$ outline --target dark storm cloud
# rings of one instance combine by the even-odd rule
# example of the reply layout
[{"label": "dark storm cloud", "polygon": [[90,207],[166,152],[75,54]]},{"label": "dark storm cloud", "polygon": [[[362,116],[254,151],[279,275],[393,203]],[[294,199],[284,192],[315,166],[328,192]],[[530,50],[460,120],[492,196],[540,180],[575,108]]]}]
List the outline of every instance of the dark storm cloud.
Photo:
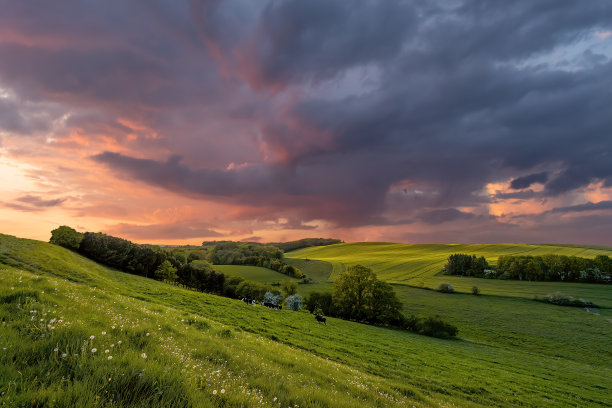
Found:
[{"label": "dark storm cloud", "polygon": [[289,0],[282,2],[271,2],[265,9],[260,20],[257,41],[253,44],[252,55],[259,79],[271,83],[308,80],[321,80],[336,76],[341,71],[352,66],[385,61],[396,57],[409,36],[415,32],[417,17],[415,7],[408,2],[361,0],[337,1],[318,0],[304,1]]},{"label": "dark storm cloud", "polygon": [[[393,213],[393,218],[444,225],[472,217],[456,208],[483,205],[492,200],[533,198],[533,192],[500,192],[492,198],[481,194],[487,183],[511,181],[512,189],[526,189],[534,183],[547,183],[542,196],[559,196],[598,181],[612,186],[612,114],[612,57],[610,39],[597,39],[594,32],[612,30],[612,3],[606,0],[584,2],[552,0],[533,2],[465,1],[273,1],[257,4],[244,0],[225,1],[98,3],[3,2],[0,23],[9,40],[0,41],[0,83],[31,99],[60,99],[70,107],[100,107],[101,113],[71,116],[66,125],[124,137],[133,130],[115,120],[117,112],[147,122],[164,136],[149,142],[160,150],[151,156],[140,151],[96,154],[93,159],[130,178],[184,193],[267,209],[268,215],[291,219],[286,228],[296,228],[320,218],[342,226],[394,224],[384,214]],[[409,185],[402,196],[391,191],[399,182]],[[20,127],[11,113],[4,126]],[[167,162],[158,159],[174,154]]]},{"label": "dark storm cloud", "polygon": [[595,203],[590,202],[583,204],[563,207],[555,208],[549,212],[556,213],[563,213],[582,212],[586,211],[607,210],[612,209],[612,201],[603,201]]},{"label": "dark storm cloud", "polygon": [[548,174],[544,172],[540,173],[536,173],[514,179],[512,181],[510,187],[515,190],[520,189],[524,189],[529,187],[535,183],[545,183],[548,179]]}]

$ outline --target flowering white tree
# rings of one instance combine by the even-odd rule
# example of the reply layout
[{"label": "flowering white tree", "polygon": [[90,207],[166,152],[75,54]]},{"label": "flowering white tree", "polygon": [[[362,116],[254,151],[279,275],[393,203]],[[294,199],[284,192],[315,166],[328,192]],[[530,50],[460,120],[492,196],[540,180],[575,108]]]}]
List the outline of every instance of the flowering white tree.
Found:
[{"label": "flowering white tree", "polygon": [[297,294],[295,294],[290,296],[285,299],[286,307],[291,310],[296,311],[300,310],[302,306],[303,301],[301,296]]}]

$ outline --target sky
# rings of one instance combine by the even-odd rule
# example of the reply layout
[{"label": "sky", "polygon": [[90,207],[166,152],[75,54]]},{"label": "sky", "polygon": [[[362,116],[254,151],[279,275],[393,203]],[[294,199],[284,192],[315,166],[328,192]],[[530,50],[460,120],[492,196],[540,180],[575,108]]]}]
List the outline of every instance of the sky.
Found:
[{"label": "sky", "polygon": [[305,237],[332,237],[350,241],[386,241],[412,243],[568,243],[612,246],[612,1],[541,0],[537,1],[431,0],[185,1],[0,1],[0,233],[48,241],[51,229],[67,224],[81,231],[100,231],[141,243],[198,244],[205,240],[285,241]]}]

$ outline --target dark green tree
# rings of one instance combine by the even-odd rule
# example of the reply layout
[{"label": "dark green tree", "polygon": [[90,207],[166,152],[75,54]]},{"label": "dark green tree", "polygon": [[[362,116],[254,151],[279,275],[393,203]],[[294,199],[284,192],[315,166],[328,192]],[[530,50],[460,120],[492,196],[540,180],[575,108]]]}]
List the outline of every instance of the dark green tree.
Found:
[{"label": "dark green tree", "polygon": [[51,237],[49,242],[53,244],[58,245],[70,249],[74,251],[78,251],[82,240],[83,240],[83,234],[78,232],[74,229],[68,226],[63,225],[51,231]]},{"label": "dark green tree", "polygon": [[346,319],[375,323],[394,324],[401,319],[401,303],[390,285],[378,280],[372,269],[359,265],[348,267],[347,272],[341,273],[335,281],[332,295],[334,311],[337,315]]},{"label": "dark green tree", "polygon": [[173,282],[177,279],[178,275],[177,274],[177,270],[168,260],[164,260],[159,266],[156,270],[154,275],[156,279],[161,280]]}]

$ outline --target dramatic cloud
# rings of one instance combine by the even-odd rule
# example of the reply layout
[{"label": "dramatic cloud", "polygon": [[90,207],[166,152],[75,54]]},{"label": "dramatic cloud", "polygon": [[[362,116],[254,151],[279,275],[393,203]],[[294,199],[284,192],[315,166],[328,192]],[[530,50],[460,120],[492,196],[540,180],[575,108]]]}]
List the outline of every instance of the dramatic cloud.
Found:
[{"label": "dramatic cloud", "polygon": [[[139,240],[196,240],[221,236],[238,239],[249,235],[271,240],[298,238],[306,234],[338,236],[345,239],[473,241],[548,241],[565,235],[567,242],[593,242],[594,236],[612,245],[594,219],[609,225],[606,203],[612,200],[612,92],[612,4],[608,0],[515,2],[477,1],[271,0],[257,3],[248,0],[105,3],[70,1],[59,4],[43,1],[12,2],[0,0],[0,155],[18,178],[5,176],[2,220],[9,220],[8,208],[46,214],[45,225],[74,217],[83,225]],[[578,218],[598,234],[575,227]],[[176,208],[181,216],[159,216]]]},{"label": "dramatic cloud", "polygon": [[540,173],[532,174],[514,179],[511,183],[511,189],[524,189],[529,187],[535,183],[545,183],[548,179],[548,174],[544,172],[545,173]]}]

